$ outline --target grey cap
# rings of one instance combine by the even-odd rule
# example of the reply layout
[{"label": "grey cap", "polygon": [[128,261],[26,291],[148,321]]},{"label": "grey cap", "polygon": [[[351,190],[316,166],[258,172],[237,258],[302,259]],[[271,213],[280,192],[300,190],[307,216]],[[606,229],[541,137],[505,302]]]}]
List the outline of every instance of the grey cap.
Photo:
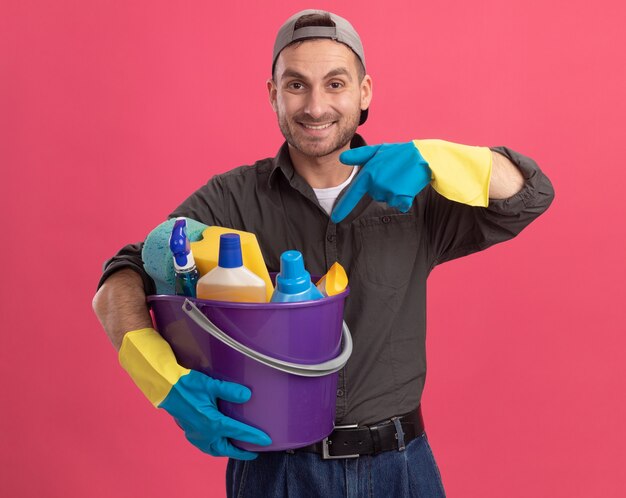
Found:
[{"label": "grey cap", "polygon": [[[281,51],[292,43],[297,41],[316,38],[326,38],[335,40],[344,44],[350,48],[358,57],[365,68],[365,60],[363,48],[359,35],[351,24],[345,19],[335,14],[320,10],[308,9],[299,12],[293,15],[282,25],[277,34],[273,50],[272,71],[273,72],[276,61]],[[303,15],[320,14],[328,15],[335,25],[334,27],[320,26],[307,26],[295,29],[296,23]],[[363,124],[367,118],[368,110],[362,111],[359,124]]]}]

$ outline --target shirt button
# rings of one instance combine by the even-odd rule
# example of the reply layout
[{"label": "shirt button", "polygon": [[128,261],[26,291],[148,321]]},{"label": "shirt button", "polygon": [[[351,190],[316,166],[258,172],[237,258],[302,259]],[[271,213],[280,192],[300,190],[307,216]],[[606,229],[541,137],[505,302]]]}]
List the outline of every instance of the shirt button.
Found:
[{"label": "shirt button", "polygon": [[337,389],[337,397],[340,397],[344,396],[344,391],[341,389]]},{"label": "shirt button", "polygon": [[334,234],[330,234],[327,236],[327,240],[332,243],[333,241],[334,243],[336,236]]},{"label": "shirt button", "polygon": [[383,222],[381,223],[388,224],[391,220],[392,219],[388,216],[383,216],[381,220]]}]

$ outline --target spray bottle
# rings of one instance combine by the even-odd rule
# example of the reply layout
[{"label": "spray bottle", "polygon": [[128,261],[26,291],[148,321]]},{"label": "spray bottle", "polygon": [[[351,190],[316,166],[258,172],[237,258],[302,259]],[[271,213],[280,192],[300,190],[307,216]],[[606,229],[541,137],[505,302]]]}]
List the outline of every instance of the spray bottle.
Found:
[{"label": "spray bottle", "polygon": [[169,242],[171,251],[173,255],[175,274],[175,294],[190,297],[196,297],[196,287],[199,276],[192,253],[190,249],[190,243],[186,233],[186,220],[183,216],[176,219]]}]

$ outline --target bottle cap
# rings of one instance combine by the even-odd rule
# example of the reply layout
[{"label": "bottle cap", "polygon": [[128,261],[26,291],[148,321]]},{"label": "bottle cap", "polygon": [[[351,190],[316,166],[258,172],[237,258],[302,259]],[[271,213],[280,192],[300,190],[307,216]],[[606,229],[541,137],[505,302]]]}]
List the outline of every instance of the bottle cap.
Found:
[{"label": "bottle cap", "polygon": [[218,263],[219,266],[225,268],[234,268],[243,266],[240,236],[234,233],[227,233],[220,236],[219,256]]},{"label": "bottle cap", "polygon": [[282,253],[280,260],[280,272],[276,278],[277,291],[287,294],[295,294],[303,292],[309,289],[311,285],[310,273],[304,268],[304,260],[301,253],[295,250],[290,250]]}]

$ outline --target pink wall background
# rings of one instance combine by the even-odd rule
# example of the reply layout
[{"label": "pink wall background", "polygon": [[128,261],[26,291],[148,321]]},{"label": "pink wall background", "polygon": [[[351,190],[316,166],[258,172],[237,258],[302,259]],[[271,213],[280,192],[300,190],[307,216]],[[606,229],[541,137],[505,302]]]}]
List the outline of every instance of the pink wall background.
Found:
[{"label": "pink wall background", "polygon": [[[117,364],[116,355],[90,308],[102,262],[126,242],[143,239],[184,197],[213,174],[275,153],[282,141],[265,92],[275,31],[285,18],[311,2],[222,2],[5,0],[0,4],[0,200],[3,212],[0,363],[2,386],[0,465],[0,495],[10,497],[116,497],[224,496],[224,460],[206,456],[187,443],[165,412],[153,410]],[[625,497],[626,430],[624,305],[625,287],[624,127],[626,75],[623,1],[555,2],[508,0],[425,2],[317,2],[352,20],[362,36],[376,91],[368,123],[360,130],[370,143],[436,137],[464,143],[509,146],[535,158],[553,181],[558,195],[551,209],[516,240],[438,268],[429,280],[429,374],[424,402],[428,430],[450,497]]]}]

